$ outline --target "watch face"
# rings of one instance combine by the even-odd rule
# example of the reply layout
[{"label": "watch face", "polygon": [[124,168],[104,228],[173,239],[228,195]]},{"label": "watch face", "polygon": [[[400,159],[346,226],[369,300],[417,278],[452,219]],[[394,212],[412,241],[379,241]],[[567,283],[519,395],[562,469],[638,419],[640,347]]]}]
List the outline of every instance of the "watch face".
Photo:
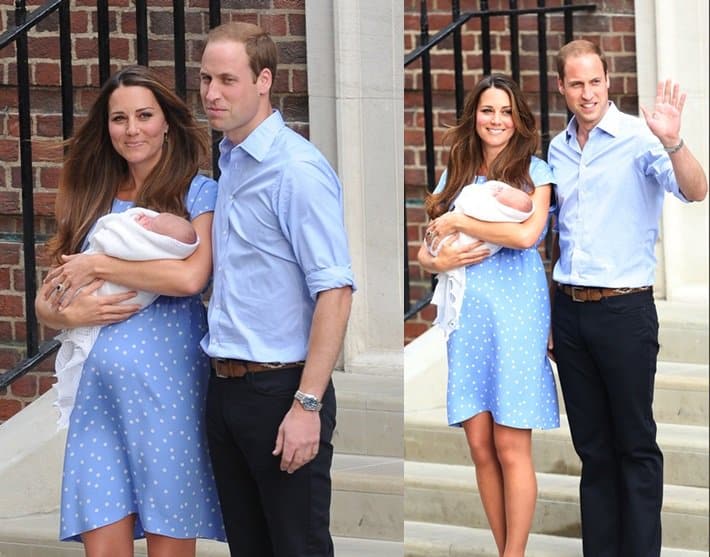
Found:
[{"label": "watch face", "polygon": [[315,396],[299,392],[296,393],[295,397],[301,404],[304,409],[312,411],[316,411],[320,410],[321,404]]}]

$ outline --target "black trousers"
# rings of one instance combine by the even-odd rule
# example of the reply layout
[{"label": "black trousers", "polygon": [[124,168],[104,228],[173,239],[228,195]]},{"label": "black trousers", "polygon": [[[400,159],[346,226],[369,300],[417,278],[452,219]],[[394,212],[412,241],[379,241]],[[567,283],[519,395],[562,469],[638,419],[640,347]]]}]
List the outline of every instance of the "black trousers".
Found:
[{"label": "black trousers", "polygon": [[207,408],[207,427],[210,453],[217,484],[230,552],[233,557],[333,557],[334,551],[329,529],[331,490],[330,471],[333,453],[331,441],[335,425],[336,403],[332,382],[325,392],[321,412],[321,440],[317,457],[291,475],[279,469],[281,456],[272,456],[279,425],[292,404],[301,377],[302,367],[247,374],[241,378],[218,379],[213,373],[209,384]]},{"label": "black trousers", "polygon": [[656,441],[656,425],[653,417],[652,406],[658,347],[658,321],[652,293],[648,291],[607,298],[597,302],[576,302],[558,290],[555,294],[552,318],[554,350],[574,447],[582,462],[580,493],[584,556],[589,557],[651,557],[661,555],[661,512],[663,488],[663,458]]}]

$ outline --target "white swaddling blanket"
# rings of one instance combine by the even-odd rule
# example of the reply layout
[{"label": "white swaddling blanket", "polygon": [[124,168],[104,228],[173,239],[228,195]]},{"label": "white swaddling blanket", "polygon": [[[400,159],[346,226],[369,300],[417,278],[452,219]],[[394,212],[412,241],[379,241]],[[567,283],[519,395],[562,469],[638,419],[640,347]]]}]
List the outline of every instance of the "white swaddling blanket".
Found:
[{"label": "white swaddling blanket", "polygon": [[[462,188],[454,203],[453,211],[487,222],[523,222],[534,213],[534,205],[528,213],[505,205],[499,202],[493,194],[501,188],[512,188],[512,186],[499,181],[491,180],[480,184],[473,183]],[[465,287],[465,267],[460,267],[438,274],[436,287],[431,302],[437,306],[437,315],[434,321],[443,331],[446,339],[459,325],[459,319]],[[453,243],[454,246],[461,246],[470,244],[478,240],[464,233],[460,233]],[[501,249],[501,245],[485,242],[481,247],[489,249],[491,256]],[[439,250],[433,251],[429,248],[431,254],[435,256]],[[447,235],[441,241],[438,246],[448,237]]]},{"label": "white swaddling blanket", "polygon": [[[88,238],[88,247],[83,253],[101,253],[124,260],[139,261],[158,259],[184,259],[193,253],[199,244],[199,237],[194,244],[186,244],[168,236],[145,229],[135,219],[137,215],[144,214],[156,216],[156,212],[148,209],[136,207],[121,213],[106,214],[97,221]],[[54,405],[58,407],[60,413],[57,424],[60,429],[68,426],[69,417],[74,406],[76,395],[84,364],[99,334],[101,326],[87,326],[64,330],[56,337],[62,342],[55,361],[55,374],[58,381],[53,385],[58,395]],[[137,304],[143,308],[152,303],[159,295],[150,292],[138,291],[137,295],[124,303]],[[106,281],[94,294],[99,295],[106,295],[126,292],[131,289]]]}]

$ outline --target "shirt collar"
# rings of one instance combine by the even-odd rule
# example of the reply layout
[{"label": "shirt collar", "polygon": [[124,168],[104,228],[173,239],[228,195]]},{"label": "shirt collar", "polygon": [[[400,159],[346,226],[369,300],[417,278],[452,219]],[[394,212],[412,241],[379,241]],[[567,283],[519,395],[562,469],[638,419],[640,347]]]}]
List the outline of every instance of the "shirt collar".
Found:
[{"label": "shirt collar", "polygon": [[[602,118],[595,127],[615,138],[619,134],[621,123],[621,113],[612,101],[608,101],[608,109]],[[568,143],[571,138],[576,135],[577,127],[577,123],[576,116],[573,116],[566,128],[566,139]]]},{"label": "shirt collar", "polygon": [[283,118],[278,110],[273,110],[272,114],[258,125],[240,144],[236,145],[225,136],[220,143],[219,147],[222,155],[225,155],[230,152],[235,148],[241,148],[258,162],[261,162],[266,156],[278,133],[285,125]]}]

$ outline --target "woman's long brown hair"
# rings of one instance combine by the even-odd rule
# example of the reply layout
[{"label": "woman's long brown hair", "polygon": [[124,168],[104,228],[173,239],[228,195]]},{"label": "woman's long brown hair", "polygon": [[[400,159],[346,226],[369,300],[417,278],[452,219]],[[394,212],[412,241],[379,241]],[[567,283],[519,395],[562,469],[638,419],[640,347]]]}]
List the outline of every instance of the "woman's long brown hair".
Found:
[{"label": "woman's long brown hair", "polygon": [[450,207],[464,186],[471,183],[484,165],[482,142],[476,131],[476,115],[481,95],[489,88],[497,88],[506,92],[510,100],[515,131],[508,143],[486,170],[486,178],[490,180],[500,180],[528,193],[534,190],[529,173],[530,161],[538,146],[538,137],[534,117],[527,104],[519,87],[512,79],[500,74],[494,74],[483,78],[467,96],[461,116],[457,124],[445,133],[444,142],[451,145],[447,167],[447,176],[444,189],[440,193],[429,195],[424,203],[429,217],[433,219],[448,211]]},{"label": "woman's long brown hair", "polygon": [[114,150],[108,131],[109,117],[109,98],[118,87],[140,86],[151,90],[159,104],[169,127],[161,156],[138,193],[134,205],[186,216],[185,196],[192,179],[198,172],[200,163],[206,159],[209,148],[208,136],[205,129],[197,123],[184,102],[161,82],[153,71],[144,66],[129,66],[117,72],[104,84],[85,121],[73,137],[69,139],[55,206],[57,232],[48,245],[50,256],[58,262],[60,254],[73,254],[80,251],[85,238],[95,221],[109,212],[120,186],[129,181],[128,163]]}]

